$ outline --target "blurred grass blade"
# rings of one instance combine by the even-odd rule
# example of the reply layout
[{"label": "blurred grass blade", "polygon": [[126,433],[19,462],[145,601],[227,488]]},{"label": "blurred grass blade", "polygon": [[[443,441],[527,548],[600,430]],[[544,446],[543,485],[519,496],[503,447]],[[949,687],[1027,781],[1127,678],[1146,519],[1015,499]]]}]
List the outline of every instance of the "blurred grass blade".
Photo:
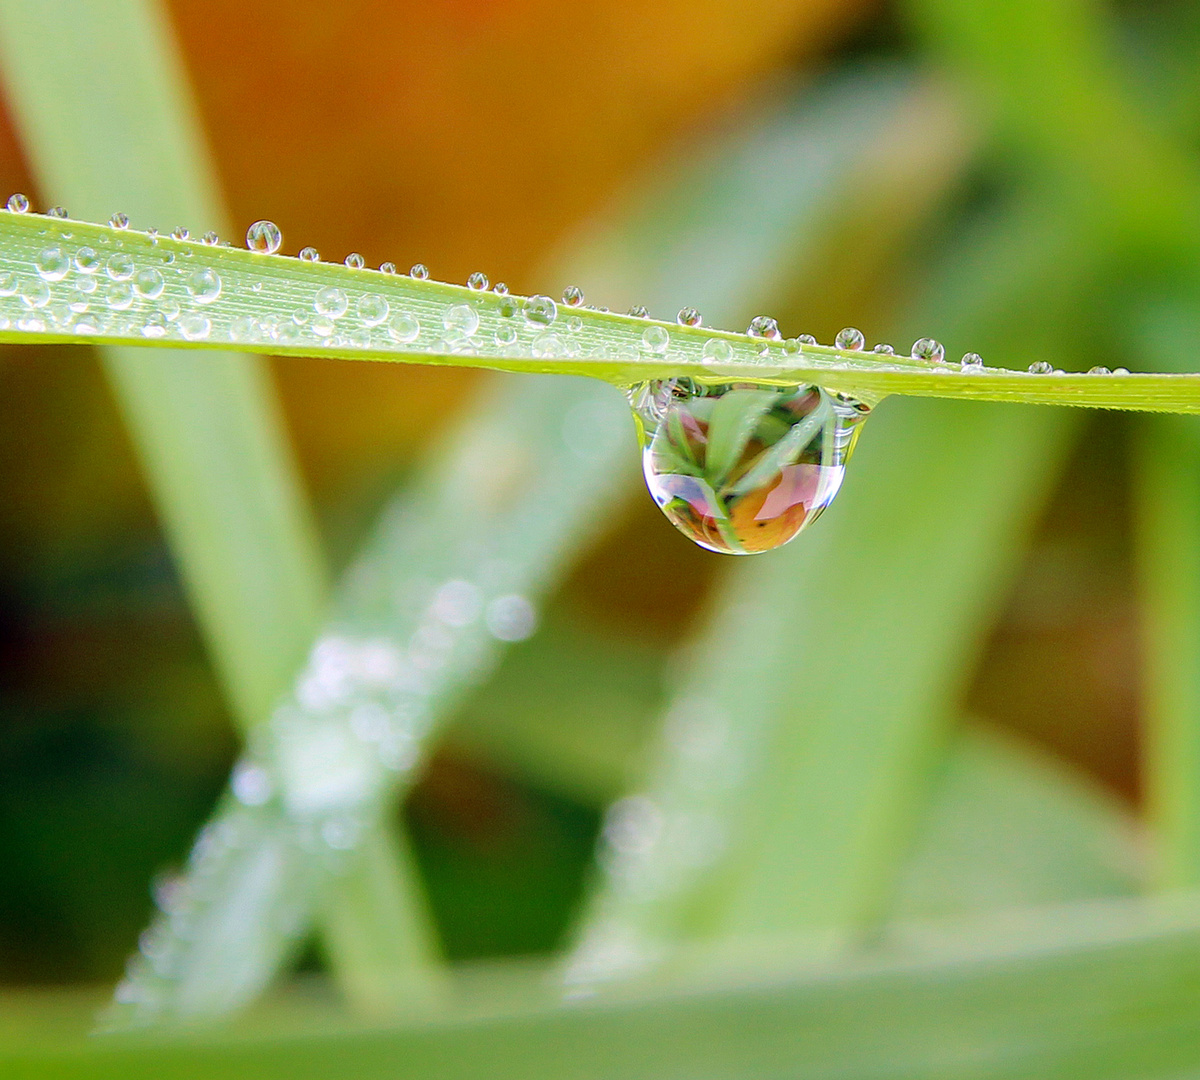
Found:
[{"label": "blurred grass blade", "polygon": [[[0,212],[0,342],[87,342],[194,349],[236,348],[248,352],[450,364],[510,371],[587,375],[624,385],[648,379],[688,376],[707,382],[750,380],[779,384],[814,383],[872,400],[894,394],[1179,412],[1200,412],[1200,374],[1036,374],[994,367],[963,371],[958,364],[929,362],[763,338],[579,308],[558,314],[554,301],[525,299],[375,271],[315,263],[30,214]],[[85,247],[121,278],[104,285],[101,295],[77,299],[71,260]],[[729,350],[715,362],[704,354],[709,341]]]},{"label": "blurred grass blade", "polygon": [[1024,912],[981,924],[931,924],[894,931],[890,946],[833,969],[811,965],[789,940],[764,939],[739,957],[703,972],[695,966],[686,983],[633,991],[617,1000],[556,1009],[499,1008],[494,1014],[385,1029],[335,1030],[311,1023],[230,1038],[203,1032],[169,1041],[145,1038],[96,1041],[28,1038],[0,1050],[0,1066],[7,1080],[101,1080],[203,1076],[208,1080],[291,1080],[298,1076],[350,1075],[363,1080],[487,1075],[502,1080],[547,1076],[563,1078],[701,1076],[714,1080],[759,1080],[763,1077],[836,1076],[845,1080],[940,1080],[968,1076],[1007,1080],[1053,1077],[1063,1080],[1174,1080],[1200,1070],[1200,901],[1193,894],[1165,909],[1134,901],[1097,902]]},{"label": "blurred grass blade", "polygon": [[[101,352],[234,717],[244,732],[265,719],[303,660],[325,603],[326,581],[314,528],[292,463],[269,374],[260,359],[215,352],[204,356],[105,346]],[[0,48],[7,85],[24,141],[46,192],[91,217],[120,209],[139,220],[188,221],[198,228],[226,228],[193,103],[161,12],[147,0],[3,0],[0,4]],[[400,926],[393,914],[380,913],[372,924],[381,943],[377,956],[414,949],[408,942],[424,925]],[[379,960],[355,953],[347,980],[370,981]],[[109,267],[100,291],[131,286]],[[334,948],[334,969],[342,964]]]},{"label": "blurred grass blade", "polygon": [[1110,896],[1135,896],[1144,886],[1140,836],[1132,815],[1099,785],[1013,735],[968,723],[952,739],[925,818],[919,827],[916,842],[900,876],[890,918],[901,921],[923,918],[950,918]]}]

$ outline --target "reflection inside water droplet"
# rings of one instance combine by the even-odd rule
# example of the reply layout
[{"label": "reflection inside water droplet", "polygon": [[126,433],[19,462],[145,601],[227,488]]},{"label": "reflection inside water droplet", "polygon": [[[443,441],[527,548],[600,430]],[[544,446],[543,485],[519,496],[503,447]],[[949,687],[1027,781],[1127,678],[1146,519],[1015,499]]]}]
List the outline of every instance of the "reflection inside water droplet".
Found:
[{"label": "reflection inside water droplet", "polygon": [[629,390],[642,447],[644,474],[653,499],[677,528],[704,548],[728,554],[749,554],[770,550],[789,541],[833,502],[868,406],[836,396],[814,386],[778,388],[739,382],[704,388],[687,379],[646,382]]}]

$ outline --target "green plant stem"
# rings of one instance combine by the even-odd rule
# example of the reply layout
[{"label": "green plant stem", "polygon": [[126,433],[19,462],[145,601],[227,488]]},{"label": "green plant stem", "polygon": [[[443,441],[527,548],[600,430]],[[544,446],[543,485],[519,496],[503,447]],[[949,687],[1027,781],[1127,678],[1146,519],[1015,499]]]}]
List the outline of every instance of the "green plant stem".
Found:
[{"label": "green plant stem", "polygon": [[[318,541],[290,455],[269,373],[261,360],[216,351],[204,356],[126,348],[110,343],[100,353],[140,457],[204,637],[238,727],[246,734],[264,721],[299,667],[319,625],[327,588]],[[199,229],[227,227],[193,104],[160,9],[145,0],[4,0],[0,5],[0,41],[6,82],[26,148],[47,194],[92,217],[121,210],[142,221],[186,221]],[[387,975],[380,963],[414,949],[409,939],[429,940],[426,926],[379,913],[379,953],[330,951],[335,971],[343,969],[349,987],[375,984]],[[346,879],[349,892],[362,893],[354,874],[378,877],[378,871],[356,866]]]}]

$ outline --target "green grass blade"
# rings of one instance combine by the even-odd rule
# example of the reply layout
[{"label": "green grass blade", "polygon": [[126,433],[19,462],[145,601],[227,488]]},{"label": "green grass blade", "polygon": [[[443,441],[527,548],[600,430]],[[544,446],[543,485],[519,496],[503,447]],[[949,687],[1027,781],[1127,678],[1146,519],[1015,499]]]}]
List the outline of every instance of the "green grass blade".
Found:
[{"label": "green grass blade", "polygon": [[[105,346],[100,352],[140,457],[235,720],[245,732],[266,718],[300,665],[317,628],[327,596],[324,569],[314,529],[288,450],[273,388],[261,360],[218,351],[202,356]],[[26,146],[46,192],[91,217],[120,209],[143,221],[188,221],[198,228],[225,228],[211,164],[170,34],[156,5],[142,0],[5,0],[0,5],[0,41],[5,79]],[[381,949],[347,960],[350,983],[368,982],[384,956],[414,949],[408,940],[425,930],[419,922],[406,927],[381,912],[374,925]],[[101,291],[123,285],[102,270]],[[352,873],[346,889],[356,892]]]},{"label": "green grass blade", "polygon": [[[707,382],[754,380],[775,384],[814,383],[869,399],[895,394],[1178,412],[1200,412],[1200,374],[1034,374],[991,368],[967,374],[955,363],[941,365],[788,341],[766,341],[739,334],[583,309],[563,309],[550,326],[526,316],[527,300],[370,270],[321,264],[27,214],[0,213],[0,295],[0,342],[87,342],[180,348],[236,348],[250,352],[449,364],[515,371],[587,375],[623,385],[654,378],[688,376]],[[128,256],[136,271],[161,275],[165,285],[158,298],[138,298],[129,281],[101,281],[101,297],[85,301],[99,310],[74,313],[76,274],[48,283],[39,274],[38,263],[60,266],[83,246],[96,251],[104,261]],[[729,356],[714,364],[702,355],[710,340],[729,346]],[[124,305],[127,285],[131,306],[113,313],[106,298],[114,292]],[[416,342],[403,341],[417,325],[421,330]],[[303,325],[292,320],[297,310],[306,313]],[[371,323],[385,309],[387,323]],[[578,331],[566,326],[571,318],[580,320]],[[158,289],[158,277],[149,277],[151,292]]]},{"label": "green grass blade", "polygon": [[541,1009],[504,1008],[492,1015],[380,1029],[330,1031],[319,1024],[253,1034],[200,1033],[175,1039],[27,1040],[0,1050],[0,1067],[10,1080],[136,1080],[140,1078],[238,1080],[352,1075],[363,1080],[487,1075],[502,1080],[543,1076],[559,1078],[704,1076],[713,1080],[834,1076],[850,1080],[942,1080],[974,1075],[995,1080],[1125,1080],[1171,1080],[1200,1070],[1200,909],[1194,896],[1167,909],[1126,901],[1069,905],[956,928],[939,923],[895,933],[892,945],[832,970],[807,965],[787,941],[763,940],[752,953],[714,970],[695,965],[682,986],[641,990],[614,1001]]}]

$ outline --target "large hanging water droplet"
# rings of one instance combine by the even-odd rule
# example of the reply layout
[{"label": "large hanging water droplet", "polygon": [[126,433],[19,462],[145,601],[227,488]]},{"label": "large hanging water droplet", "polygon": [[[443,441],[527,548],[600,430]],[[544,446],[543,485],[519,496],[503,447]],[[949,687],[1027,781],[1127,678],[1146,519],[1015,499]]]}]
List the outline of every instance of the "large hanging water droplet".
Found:
[{"label": "large hanging water droplet", "polygon": [[276,224],[268,220],[260,220],[255,222],[248,228],[246,236],[246,245],[249,250],[259,253],[268,254],[274,254],[278,252],[282,243],[282,232]]},{"label": "large hanging water droplet", "polygon": [[867,406],[832,395],[817,387],[759,387],[740,382],[703,388],[687,378],[642,383],[629,391],[643,451],[643,470],[652,497],[675,527],[704,548],[728,554],[753,554],[787,543],[831,503],[839,488]]}]

